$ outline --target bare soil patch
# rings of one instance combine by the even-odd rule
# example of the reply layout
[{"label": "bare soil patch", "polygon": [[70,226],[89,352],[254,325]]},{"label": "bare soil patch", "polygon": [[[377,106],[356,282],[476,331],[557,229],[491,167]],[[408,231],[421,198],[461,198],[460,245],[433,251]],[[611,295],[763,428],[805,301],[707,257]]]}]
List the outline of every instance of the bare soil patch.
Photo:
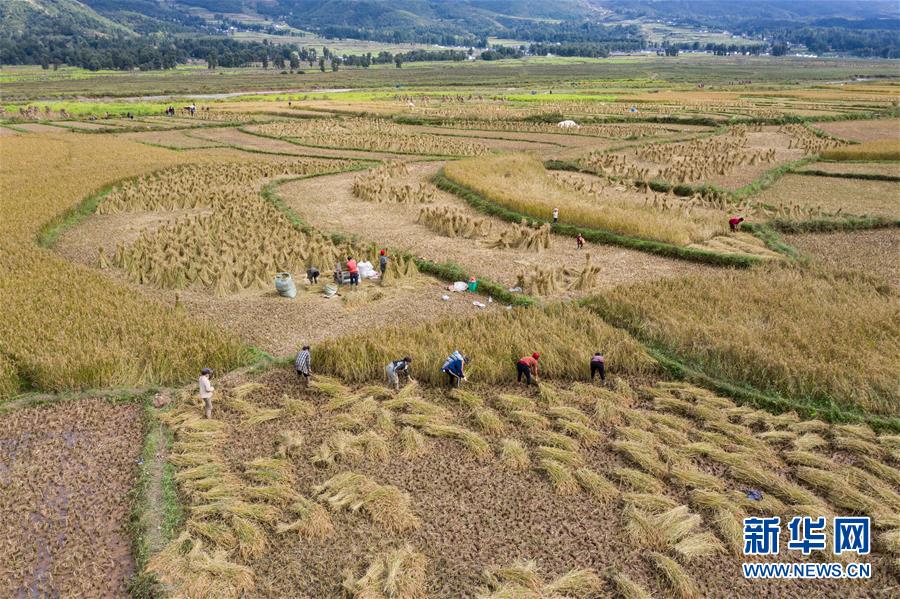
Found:
[{"label": "bare soil patch", "polygon": [[[702,270],[709,267],[657,257],[616,247],[587,244],[584,250],[576,250],[574,239],[555,235],[551,237],[550,249],[540,252],[511,249],[491,249],[479,240],[444,237],[417,222],[419,207],[399,204],[365,202],[352,194],[354,172],[286,183],[278,192],[285,202],[305,220],[321,230],[356,235],[379,244],[404,249],[435,262],[453,261],[480,275],[509,286],[515,285],[518,272],[551,266],[581,268],[587,253],[592,256],[593,263],[601,265],[598,281],[600,287],[612,286],[626,282],[681,275]],[[493,229],[489,239],[510,225],[477,212],[456,196],[437,190],[434,204],[454,206],[472,217],[491,219]],[[442,163],[409,163],[410,181],[426,181],[441,168]]]},{"label": "bare soil patch", "polygon": [[881,229],[880,230],[820,233],[785,236],[785,241],[796,247],[802,252],[811,256],[814,262],[833,270],[842,270],[861,271],[876,277],[883,278],[893,287],[900,287],[900,270],[897,265],[900,260],[900,232],[896,229]]},{"label": "bare soil patch", "polygon": [[879,139],[900,138],[900,119],[881,119],[877,120],[842,121],[814,123],[814,126],[834,136],[853,141],[865,142]]},{"label": "bare soil patch", "polygon": [[5,597],[126,597],[126,580],[133,570],[129,539],[125,529],[130,506],[128,493],[132,486],[141,445],[141,417],[138,405],[115,405],[102,398],[60,402],[53,406],[18,409],[0,420],[0,514],[0,592]]},{"label": "bare soil patch", "polygon": [[826,212],[836,212],[840,210],[843,214],[880,216],[892,218],[900,218],[900,183],[895,182],[796,175],[788,175],[781,178],[773,185],[753,198],[763,204],[780,205],[798,205],[812,208],[819,207]]}]

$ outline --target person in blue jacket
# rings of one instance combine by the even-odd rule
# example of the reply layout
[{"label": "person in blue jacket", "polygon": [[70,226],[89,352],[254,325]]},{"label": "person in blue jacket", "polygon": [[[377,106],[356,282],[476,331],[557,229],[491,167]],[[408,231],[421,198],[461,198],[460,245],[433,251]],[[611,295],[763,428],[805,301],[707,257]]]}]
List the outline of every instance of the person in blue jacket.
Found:
[{"label": "person in blue jacket", "polygon": [[459,387],[461,382],[466,379],[464,371],[465,365],[469,362],[469,358],[463,355],[458,351],[454,351],[447,359],[441,369],[442,372],[447,374],[449,385],[453,387]]}]

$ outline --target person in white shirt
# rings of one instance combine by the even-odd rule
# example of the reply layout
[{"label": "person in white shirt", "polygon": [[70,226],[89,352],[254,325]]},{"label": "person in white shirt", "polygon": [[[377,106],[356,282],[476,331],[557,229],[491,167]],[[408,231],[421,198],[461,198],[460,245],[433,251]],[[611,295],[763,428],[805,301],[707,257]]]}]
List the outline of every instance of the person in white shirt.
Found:
[{"label": "person in white shirt", "polygon": [[211,384],[209,378],[211,375],[211,369],[207,368],[202,368],[199,380],[199,396],[204,401],[205,409],[205,418],[210,420],[212,412],[212,400],[214,388]]}]

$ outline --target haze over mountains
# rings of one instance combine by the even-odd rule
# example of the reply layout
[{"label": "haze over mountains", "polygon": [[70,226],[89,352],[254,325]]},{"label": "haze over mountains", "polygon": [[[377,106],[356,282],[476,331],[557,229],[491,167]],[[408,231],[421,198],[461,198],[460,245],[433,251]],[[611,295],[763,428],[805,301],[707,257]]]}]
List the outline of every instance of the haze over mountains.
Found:
[{"label": "haze over mountains", "polygon": [[[799,44],[819,53],[832,52],[864,56],[895,57],[900,43],[900,9],[894,0],[821,0],[814,2],[787,0],[468,0],[163,0],[0,0],[0,62],[20,63],[61,49],[79,47],[95,51],[115,46],[110,40],[141,38],[141,44],[176,43],[175,61],[184,58],[184,39],[206,36],[224,36],[241,31],[272,35],[300,36],[311,33],[328,38],[358,39],[389,43],[410,43],[463,47],[484,47],[492,37],[524,43],[561,44],[603,44],[612,51],[651,46],[666,40],[651,36],[650,27],[662,24],[676,32],[671,43],[690,41],[692,31],[726,31],[760,42],[778,40],[786,45]],[[581,55],[601,55],[596,50]]]}]

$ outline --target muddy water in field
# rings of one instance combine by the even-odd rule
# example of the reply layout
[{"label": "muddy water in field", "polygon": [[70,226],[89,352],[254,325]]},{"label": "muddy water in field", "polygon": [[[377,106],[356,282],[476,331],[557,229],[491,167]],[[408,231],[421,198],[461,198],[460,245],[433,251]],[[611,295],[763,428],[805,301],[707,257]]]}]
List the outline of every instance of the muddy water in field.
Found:
[{"label": "muddy water in field", "polygon": [[103,399],[85,399],[39,408],[23,408],[0,418],[0,596],[20,598],[45,597],[127,597],[125,585],[133,570],[129,537],[125,529],[130,502],[129,495],[141,446],[141,417],[138,405],[115,405]]}]

